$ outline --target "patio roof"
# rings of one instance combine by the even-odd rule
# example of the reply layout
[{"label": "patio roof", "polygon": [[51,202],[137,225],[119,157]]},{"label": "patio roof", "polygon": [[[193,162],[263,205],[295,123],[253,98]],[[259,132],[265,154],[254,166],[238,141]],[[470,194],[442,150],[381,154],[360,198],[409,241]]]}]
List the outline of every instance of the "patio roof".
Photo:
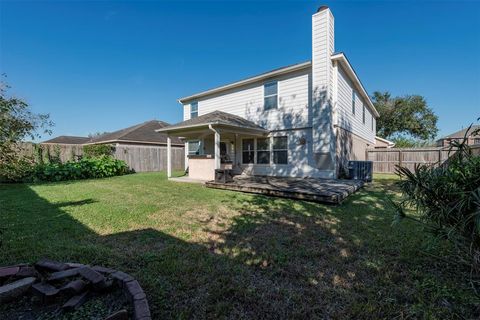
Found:
[{"label": "patio roof", "polygon": [[220,111],[214,111],[204,115],[162,128],[156,130],[157,132],[176,133],[193,129],[199,129],[203,127],[214,126],[221,126],[229,128],[240,129],[246,131],[251,131],[263,133],[268,133],[268,130],[267,130],[253,122],[232,114]]}]

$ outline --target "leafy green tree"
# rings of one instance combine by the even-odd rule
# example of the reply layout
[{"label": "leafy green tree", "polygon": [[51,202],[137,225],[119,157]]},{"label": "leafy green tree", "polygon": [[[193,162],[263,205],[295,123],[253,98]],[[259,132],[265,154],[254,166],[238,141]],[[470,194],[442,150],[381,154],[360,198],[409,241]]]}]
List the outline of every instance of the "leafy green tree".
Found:
[{"label": "leafy green tree", "polygon": [[31,111],[28,104],[24,101],[18,98],[12,97],[7,95],[7,91],[10,87],[5,82],[0,82],[0,178],[11,180],[16,175],[21,175],[25,169],[26,171],[27,161],[19,155],[17,148],[17,143],[28,137],[32,139],[39,137],[41,133],[50,134],[50,128],[53,124],[49,119],[49,114],[36,114]]},{"label": "leafy green tree", "polygon": [[377,122],[377,131],[379,136],[389,139],[400,136],[409,136],[415,139],[425,140],[434,139],[438,131],[437,126],[438,117],[434,113],[432,109],[428,107],[426,100],[422,96],[416,95],[408,95],[401,97],[392,97],[389,92],[374,92],[372,100],[380,116]]},{"label": "leafy green tree", "polygon": [[394,138],[391,141],[395,143],[395,147],[398,148],[406,148],[425,147],[432,147],[436,146],[436,145],[435,141],[431,140],[422,140],[410,138],[402,136],[398,136]]}]

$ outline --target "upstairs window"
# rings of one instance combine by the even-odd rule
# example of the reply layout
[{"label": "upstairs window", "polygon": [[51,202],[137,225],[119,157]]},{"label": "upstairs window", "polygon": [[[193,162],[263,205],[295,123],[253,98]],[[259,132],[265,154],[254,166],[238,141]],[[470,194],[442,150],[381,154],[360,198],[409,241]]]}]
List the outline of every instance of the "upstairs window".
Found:
[{"label": "upstairs window", "polygon": [[190,119],[192,119],[198,117],[198,102],[193,102],[195,103],[191,103],[190,108]]},{"label": "upstairs window", "polygon": [[371,129],[373,133],[374,130],[374,118],[372,113],[371,120]]},{"label": "upstairs window", "polygon": [[352,114],[355,115],[355,109],[356,93],[354,89],[352,92]]},{"label": "upstairs window", "polygon": [[268,138],[258,138],[257,141],[257,163],[260,164],[269,164],[270,162],[270,139]]},{"label": "upstairs window", "polygon": [[288,144],[286,135],[281,137],[273,137],[273,148],[272,146],[273,154],[273,162],[276,164],[287,164],[288,162]]},{"label": "upstairs window", "polygon": [[264,110],[276,109],[278,105],[278,83],[276,82],[269,82],[271,83],[266,83],[264,86]]},{"label": "upstairs window", "polygon": [[255,155],[254,146],[254,139],[243,139],[242,142],[242,162],[243,164],[247,164],[254,163],[254,153]]},{"label": "upstairs window", "polygon": [[362,120],[363,124],[365,124],[366,118],[366,110],[365,105],[363,105],[362,112]]},{"label": "upstairs window", "polygon": [[199,155],[200,153],[200,141],[198,140],[191,140],[193,141],[188,141],[188,155]]}]

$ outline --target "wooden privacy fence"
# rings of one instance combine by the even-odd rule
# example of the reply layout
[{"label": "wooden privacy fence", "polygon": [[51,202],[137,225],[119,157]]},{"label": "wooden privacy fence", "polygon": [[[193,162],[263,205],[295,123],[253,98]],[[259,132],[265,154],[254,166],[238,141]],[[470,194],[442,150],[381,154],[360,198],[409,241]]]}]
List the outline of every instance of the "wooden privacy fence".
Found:
[{"label": "wooden privacy fence", "polygon": [[[129,166],[131,168],[138,172],[159,171],[167,171],[167,147],[157,146],[143,146],[122,145],[115,147],[114,155],[117,159],[125,161]],[[184,148],[178,147],[171,147],[172,155],[172,170],[184,170],[184,165],[185,157]]]},{"label": "wooden privacy fence", "polygon": [[[373,161],[373,173],[395,173],[395,167],[398,165],[413,170],[416,163],[417,164],[425,164],[438,165],[443,163],[456,152],[453,150],[449,152],[449,149],[444,147],[432,147],[428,148],[401,148],[379,149],[366,149],[366,159],[372,161]],[[474,155],[480,155],[480,145],[475,145],[470,147]]]},{"label": "wooden privacy fence", "polygon": [[24,142],[17,145],[19,154],[26,156],[34,157],[35,159],[36,155],[35,148],[41,147],[41,155],[45,162],[50,160],[50,159],[58,157],[62,163],[70,160],[74,160],[83,155],[83,146],[76,144],[64,144],[60,145],[54,144],[35,144],[28,142]]},{"label": "wooden privacy fence", "polygon": [[[161,146],[120,145],[115,147],[114,157],[118,159],[126,162],[128,166],[138,172],[163,171],[167,171],[167,147]],[[71,144],[39,144],[42,149],[42,156],[44,160],[51,159],[57,157],[63,162],[77,159],[83,155],[83,146]],[[185,156],[183,147],[172,147],[172,170],[184,170]],[[19,153],[23,155],[35,157],[35,145],[31,143],[21,143],[19,146]]]},{"label": "wooden privacy fence", "polygon": [[449,150],[444,148],[391,148],[387,149],[367,149],[366,154],[366,159],[373,162],[373,173],[395,173],[395,167],[398,166],[409,168],[410,170],[414,169],[415,164],[429,164],[438,165],[448,159],[449,155]]}]

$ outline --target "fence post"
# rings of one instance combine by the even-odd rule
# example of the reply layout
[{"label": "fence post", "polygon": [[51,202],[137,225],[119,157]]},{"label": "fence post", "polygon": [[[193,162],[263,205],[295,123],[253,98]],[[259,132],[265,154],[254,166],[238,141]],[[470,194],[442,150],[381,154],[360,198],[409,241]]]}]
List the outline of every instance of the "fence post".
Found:
[{"label": "fence post", "polygon": [[399,162],[398,166],[401,167],[402,165],[402,152],[403,151],[399,150],[399,155],[398,153],[399,158]]}]

